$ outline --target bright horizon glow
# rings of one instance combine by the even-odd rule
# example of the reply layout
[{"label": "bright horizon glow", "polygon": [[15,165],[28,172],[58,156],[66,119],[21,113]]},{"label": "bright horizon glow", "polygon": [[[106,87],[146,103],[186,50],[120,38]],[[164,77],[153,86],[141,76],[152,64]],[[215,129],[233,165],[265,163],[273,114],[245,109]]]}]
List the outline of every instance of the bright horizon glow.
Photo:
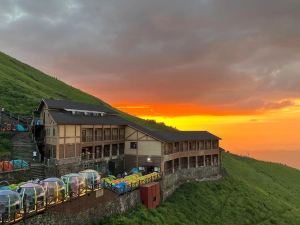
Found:
[{"label": "bright horizon glow", "polygon": [[[238,154],[245,155],[264,160],[284,163],[300,169],[300,161],[295,159],[293,155],[300,153],[300,140],[299,136],[300,132],[300,100],[295,100],[295,105],[282,109],[271,110],[258,115],[249,115],[217,116],[201,115],[179,116],[140,116],[140,118],[154,120],[158,122],[163,122],[169,126],[175,127],[180,130],[206,130],[222,138],[221,145],[225,149]],[[124,107],[123,110],[130,113],[132,108],[133,107]],[[292,153],[292,154],[284,156],[283,152]]]}]

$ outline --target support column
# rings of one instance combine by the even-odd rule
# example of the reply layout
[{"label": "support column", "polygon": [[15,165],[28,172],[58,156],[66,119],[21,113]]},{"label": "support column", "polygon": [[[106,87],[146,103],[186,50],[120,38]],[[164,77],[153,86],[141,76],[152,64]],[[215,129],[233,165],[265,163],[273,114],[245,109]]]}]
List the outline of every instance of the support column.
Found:
[{"label": "support column", "polygon": [[174,164],[174,160],[172,160],[172,173],[176,172],[175,171]]},{"label": "support column", "polygon": [[196,166],[194,167],[198,168],[198,156],[196,156]]},{"label": "support column", "polygon": [[110,148],[110,155],[109,157],[111,160],[112,156],[112,144],[109,144]]},{"label": "support column", "polygon": [[188,158],[187,163],[187,167],[189,170],[190,166],[190,157],[188,155],[187,160]]}]

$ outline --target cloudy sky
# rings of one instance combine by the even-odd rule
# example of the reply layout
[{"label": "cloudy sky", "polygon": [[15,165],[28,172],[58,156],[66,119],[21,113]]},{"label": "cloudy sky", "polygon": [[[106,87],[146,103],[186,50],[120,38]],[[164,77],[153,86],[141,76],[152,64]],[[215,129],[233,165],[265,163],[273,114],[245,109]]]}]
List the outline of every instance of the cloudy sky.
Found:
[{"label": "cloudy sky", "polygon": [[[300,0],[175,0],[89,0],[83,1],[69,0],[65,1],[15,0],[0,0],[0,49],[8,54],[36,67],[51,75],[89,92],[127,111],[143,116],[154,117],[171,116],[175,117],[200,116],[239,116],[266,115],[270,112],[281,112],[292,108],[294,112],[299,111],[300,87]],[[257,118],[250,118],[250,121],[257,121]]]}]

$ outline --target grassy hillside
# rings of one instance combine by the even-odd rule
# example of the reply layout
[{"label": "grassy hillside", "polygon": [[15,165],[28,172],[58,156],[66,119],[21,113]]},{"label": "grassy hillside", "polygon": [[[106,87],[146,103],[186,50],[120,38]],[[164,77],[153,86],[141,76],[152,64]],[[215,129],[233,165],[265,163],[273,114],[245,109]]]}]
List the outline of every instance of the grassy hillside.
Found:
[{"label": "grassy hillside", "polygon": [[162,224],[180,224],[223,225],[300,225],[300,171],[281,165],[272,163],[268,163],[247,158],[240,157],[226,153],[223,157],[223,163],[228,173],[228,177],[219,181],[198,183],[194,182],[185,184],[179,190],[157,209],[148,210],[141,206],[135,211],[125,215],[119,216],[102,221],[98,224],[134,224],[138,225],[143,224],[155,225]]},{"label": "grassy hillside", "polygon": [[0,158],[9,158],[11,152],[13,148],[11,140],[12,136],[12,134],[3,132],[0,132]]},{"label": "grassy hillside", "polygon": [[[33,110],[37,107],[42,98],[57,99],[67,99],[94,104],[103,104],[112,108],[111,106],[97,98],[81,91],[66,84],[65,83],[47,75],[40,71],[9,56],[0,52],[0,106],[5,108],[9,111],[22,115],[30,115]],[[162,124],[158,124],[152,121],[146,121],[124,113],[117,110],[122,117],[135,122],[141,125],[146,126],[151,129],[170,129]]]}]

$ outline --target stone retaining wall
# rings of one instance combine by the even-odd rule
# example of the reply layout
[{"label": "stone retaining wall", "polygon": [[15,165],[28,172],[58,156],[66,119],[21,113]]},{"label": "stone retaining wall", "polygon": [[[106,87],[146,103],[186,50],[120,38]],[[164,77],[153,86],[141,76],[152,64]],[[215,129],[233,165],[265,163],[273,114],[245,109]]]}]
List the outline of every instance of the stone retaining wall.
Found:
[{"label": "stone retaining wall", "polygon": [[138,190],[133,191],[124,195],[120,196],[108,190],[104,189],[72,200],[49,208],[43,213],[30,217],[19,223],[19,224],[34,225],[75,225],[94,224],[98,222],[103,218],[115,214],[119,214],[124,212],[135,207],[140,201],[140,191]]},{"label": "stone retaining wall", "polygon": [[204,180],[213,179],[218,179],[221,177],[220,174],[220,167],[218,166],[211,166],[209,167],[203,167],[184,169],[179,170],[174,173],[170,174],[164,176],[161,182],[162,198],[164,200],[170,196],[180,185],[188,181],[189,180],[201,180],[206,179]]},{"label": "stone retaining wall", "polygon": [[16,183],[29,180],[31,178],[30,174],[30,169],[24,169],[20,170],[10,171],[5,172],[1,172],[0,175],[0,182],[5,181],[9,182],[10,183]]}]

